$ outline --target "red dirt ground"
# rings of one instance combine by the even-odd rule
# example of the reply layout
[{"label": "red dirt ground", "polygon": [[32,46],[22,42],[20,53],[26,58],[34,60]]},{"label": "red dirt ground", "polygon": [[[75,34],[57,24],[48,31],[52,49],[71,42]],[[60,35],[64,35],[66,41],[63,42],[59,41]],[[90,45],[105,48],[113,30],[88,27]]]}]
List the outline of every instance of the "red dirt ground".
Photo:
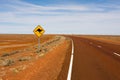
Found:
[{"label": "red dirt ground", "polygon": [[[63,65],[64,61],[67,51],[70,47],[70,40],[64,37],[60,36],[46,35],[41,38],[41,51],[37,52],[37,40],[36,36],[32,35],[0,35],[0,55],[0,80],[53,80],[57,79],[62,68],[62,63]],[[2,55],[6,53],[7,53],[7,56],[4,56]],[[16,51],[18,52],[13,52]]]}]

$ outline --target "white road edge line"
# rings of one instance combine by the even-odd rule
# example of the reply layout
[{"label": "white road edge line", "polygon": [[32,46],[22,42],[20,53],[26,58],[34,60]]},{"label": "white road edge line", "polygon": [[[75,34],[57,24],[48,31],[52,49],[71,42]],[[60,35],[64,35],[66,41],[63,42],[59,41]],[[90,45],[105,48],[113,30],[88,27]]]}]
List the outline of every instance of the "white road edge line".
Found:
[{"label": "white road edge line", "polygon": [[67,78],[67,80],[71,80],[72,71],[73,59],[74,54],[73,56],[74,52],[74,44],[72,39],[72,47],[71,56],[69,68]]},{"label": "white road edge line", "polygon": [[115,52],[113,52],[115,55],[120,56],[120,54],[119,54]]}]

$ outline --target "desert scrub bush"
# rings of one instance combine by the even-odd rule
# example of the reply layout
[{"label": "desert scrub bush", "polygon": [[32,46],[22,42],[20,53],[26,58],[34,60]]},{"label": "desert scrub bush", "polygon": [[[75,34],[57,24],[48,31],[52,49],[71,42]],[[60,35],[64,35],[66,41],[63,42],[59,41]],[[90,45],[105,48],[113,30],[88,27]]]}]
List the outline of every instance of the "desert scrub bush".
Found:
[{"label": "desert scrub bush", "polygon": [[11,55],[8,53],[4,53],[1,55],[1,57],[5,57]]},{"label": "desert scrub bush", "polygon": [[48,51],[48,50],[49,49],[45,48],[41,51],[44,53]]},{"label": "desert scrub bush", "polygon": [[17,73],[26,69],[28,67],[26,65],[22,65],[14,68],[10,68],[11,71],[15,73]]},{"label": "desert scrub bush", "polygon": [[13,51],[9,53],[4,53],[0,56],[2,57],[5,57],[13,55],[17,53],[19,53],[19,51]]},{"label": "desert scrub bush", "polygon": [[4,53],[0,56],[2,57],[5,57],[13,55],[17,53],[19,53],[19,51],[13,51],[9,53]]},{"label": "desert scrub bush", "polygon": [[36,53],[39,53],[43,50],[36,50]]},{"label": "desert scrub bush", "polygon": [[10,59],[5,60],[3,62],[3,66],[9,66],[13,64],[14,64],[14,60]]},{"label": "desert scrub bush", "polygon": [[27,61],[31,59],[31,57],[29,56],[27,57],[23,57],[18,59],[18,61]]}]

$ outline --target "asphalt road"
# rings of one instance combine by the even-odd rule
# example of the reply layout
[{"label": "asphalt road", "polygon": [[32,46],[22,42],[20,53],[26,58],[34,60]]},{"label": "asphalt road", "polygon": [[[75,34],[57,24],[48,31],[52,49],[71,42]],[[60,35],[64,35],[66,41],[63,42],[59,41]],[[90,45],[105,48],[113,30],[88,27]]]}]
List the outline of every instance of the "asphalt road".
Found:
[{"label": "asphalt road", "polygon": [[71,80],[120,80],[120,54],[119,56],[120,52],[120,45],[111,44],[107,43],[94,40],[78,37],[70,37],[73,39],[74,43],[74,55],[72,71]]}]

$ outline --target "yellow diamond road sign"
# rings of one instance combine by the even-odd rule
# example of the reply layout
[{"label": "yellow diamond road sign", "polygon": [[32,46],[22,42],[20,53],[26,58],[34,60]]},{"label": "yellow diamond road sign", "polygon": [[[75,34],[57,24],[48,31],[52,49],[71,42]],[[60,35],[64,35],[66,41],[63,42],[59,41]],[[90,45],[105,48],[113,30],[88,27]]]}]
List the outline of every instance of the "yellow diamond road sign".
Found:
[{"label": "yellow diamond road sign", "polygon": [[39,24],[34,30],[33,32],[37,35],[35,36],[39,36],[38,37],[42,36],[45,31]]}]

